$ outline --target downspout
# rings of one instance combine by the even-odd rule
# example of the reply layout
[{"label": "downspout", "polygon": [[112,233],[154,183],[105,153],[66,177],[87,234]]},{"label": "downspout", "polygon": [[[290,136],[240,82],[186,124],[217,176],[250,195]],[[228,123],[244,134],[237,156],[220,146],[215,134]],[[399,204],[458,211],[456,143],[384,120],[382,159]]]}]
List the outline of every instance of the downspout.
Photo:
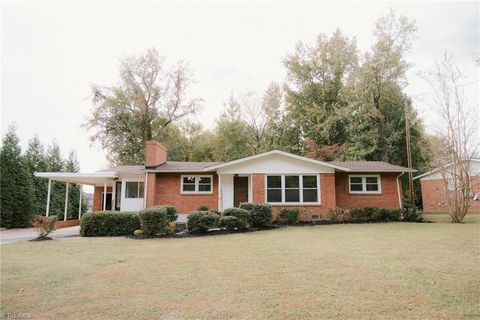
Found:
[{"label": "downspout", "polygon": [[403,171],[401,174],[397,176],[396,181],[397,179],[397,192],[399,204],[400,208],[403,208],[403,204],[401,195],[400,190],[400,184],[399,179],[404,173]]},{"label": "downspout", "polygon": [[145,176],[144,191],[144,210],[147,206],[147,202],[148,190],[148,172],[145,172]]}]

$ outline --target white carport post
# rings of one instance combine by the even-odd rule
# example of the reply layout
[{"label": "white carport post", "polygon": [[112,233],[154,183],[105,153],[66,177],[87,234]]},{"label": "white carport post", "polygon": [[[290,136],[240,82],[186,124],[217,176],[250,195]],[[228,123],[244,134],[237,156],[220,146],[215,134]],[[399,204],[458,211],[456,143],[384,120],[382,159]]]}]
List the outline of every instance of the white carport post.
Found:
[{"label": "white carport post", "polygon": [[67,219],[68,202],[69,183],[67,181],[66,186],[65,200],[64,217],[64,221],[68,220]]},{"label": "white carport post", "polygon": [[83,188],[83,184],[80,184],[79,187],[80,191],[79,196],[79,206],[78,217],[79,221],[81,219],[82,207],[82,198]]},{"label": "white carport post", "polygon": [[46,215],[48,218],[49,214],[50,201],[51,189],[51,180],[49,177],[48,184],[47,200],[46,209]]},{"label": "white carport post", "polygon": [[107,210],[106,209],[106,204],[107,188],[107,181],[105,178],[104,183],[104,187],[103,202],[103,211]]}]

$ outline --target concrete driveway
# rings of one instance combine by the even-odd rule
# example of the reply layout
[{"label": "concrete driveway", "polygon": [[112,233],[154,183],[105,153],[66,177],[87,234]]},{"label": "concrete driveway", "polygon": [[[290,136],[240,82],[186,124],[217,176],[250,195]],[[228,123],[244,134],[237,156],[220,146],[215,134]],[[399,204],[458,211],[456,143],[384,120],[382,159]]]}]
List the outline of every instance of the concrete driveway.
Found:
[{"label": "concrete driveway", "polygon": [[[38,235],[33,228],[27,228],[23,229],[11,229],[0,232],[0,244],[12,243],[15,242],[29,240],[36,238]],[[75,227],[70,227],[58,229],[51,233],[49,237],[56,239],[64,238],[74,236],[79,236],[80,226],[73,226]]]}]

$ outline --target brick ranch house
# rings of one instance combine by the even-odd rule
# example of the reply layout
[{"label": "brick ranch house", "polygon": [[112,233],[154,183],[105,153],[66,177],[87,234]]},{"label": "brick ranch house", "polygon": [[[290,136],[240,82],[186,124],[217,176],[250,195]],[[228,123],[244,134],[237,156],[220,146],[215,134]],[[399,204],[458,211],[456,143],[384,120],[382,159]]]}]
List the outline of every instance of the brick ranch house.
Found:
[{"label": "brick ranch house", "polygon": [[408,168],[377,161],[324,162],[276,150],[224,163],[212,162],[186,162],[168,161],[168,151],[163,145],[155,141],[146,141],[145,166],[123,166],[91,173],[69,173],[53,172],[37,173],[36,176],[48,178],[50,181],[94,185],[93,211],[107,210],[132,211],[163,204],[174,205],[181,214],[187,214],[203,205],[215,210],[221,210],[238,205],[242,202],[268,203],[272,206],[274,217],[280,207],[295,207],[303,209],[301,219],[311,220],[328,218],[326,209],[371,206],[394,208],[402,207],[402,193],[400,177]]},{"label": "brick ranch house", "polygon": [[[435,169],[424,174],[418,176],[414,178],[420,180],[422,194],[423,208],[424,212],[430,212],[434,213],[447,212],[445,196],[445,186],[439,169]],[[471,190],[470,196],[473,198],[468,212],[480,213],[480,159],[472,159],[470,162]],[[453,185],[449,183],[447,187],[453,189]],[[447,171],[448,173],[448,166]]]}]

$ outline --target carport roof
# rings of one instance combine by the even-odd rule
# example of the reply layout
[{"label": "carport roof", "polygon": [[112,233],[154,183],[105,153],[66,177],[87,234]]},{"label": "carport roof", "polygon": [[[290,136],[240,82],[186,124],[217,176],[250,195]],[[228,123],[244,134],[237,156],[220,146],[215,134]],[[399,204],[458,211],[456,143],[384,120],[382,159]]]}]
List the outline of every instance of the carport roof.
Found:
[{"label": "carport roof", "polygon": [[105,183],[105,181],[116,179],[118,175],[114,172],[102,171],[104,172],[86,173],[76,173],[54,172],[36,172],[34,175],[37,177],[47,178],[56,181],[72,183],[84,184],[89,185],[101,185]]}]

